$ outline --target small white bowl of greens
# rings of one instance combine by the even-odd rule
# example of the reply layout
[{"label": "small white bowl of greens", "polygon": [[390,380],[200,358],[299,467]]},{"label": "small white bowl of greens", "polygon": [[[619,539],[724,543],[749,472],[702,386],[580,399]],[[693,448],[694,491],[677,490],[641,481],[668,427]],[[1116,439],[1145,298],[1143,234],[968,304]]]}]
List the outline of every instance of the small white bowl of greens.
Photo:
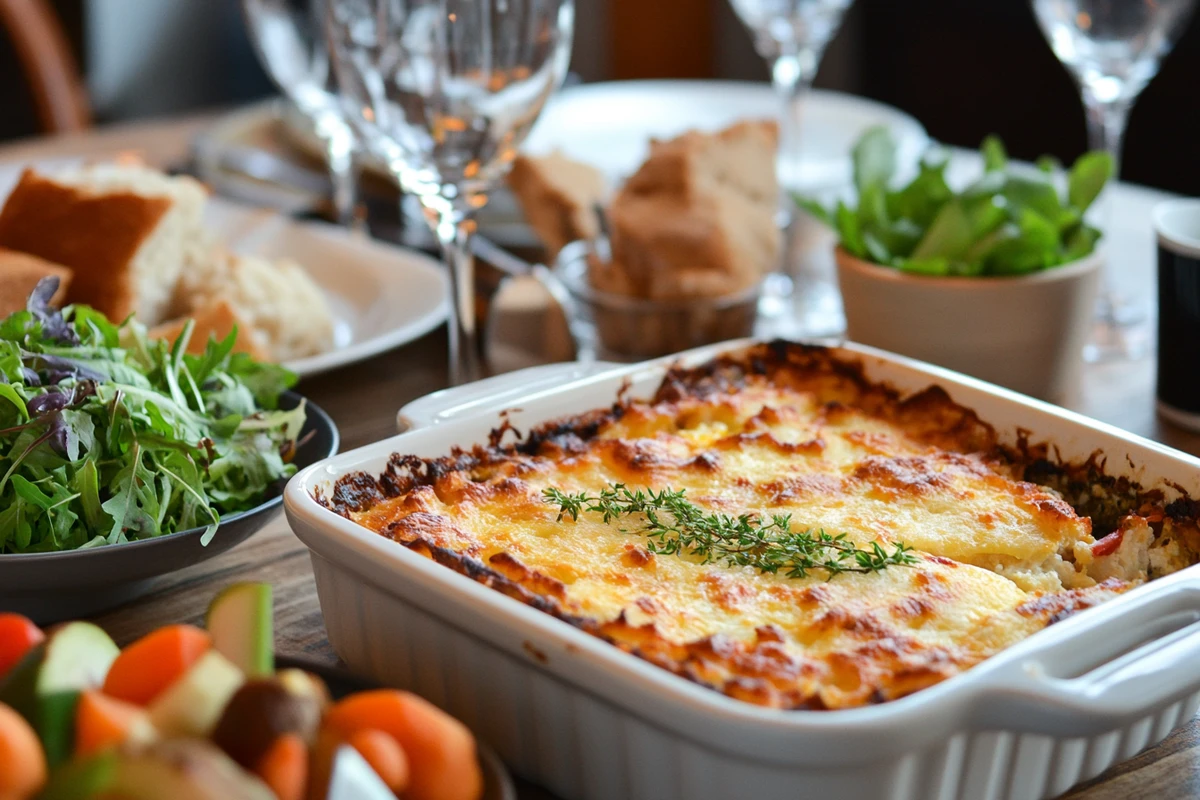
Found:
[{"label": "small white bowl of greens", "polygon": [[209,343],[203,355],[185,354],[190,325],[174,344],[148,339],[144,328],[132,319],[117,325],[87,306],[50,307],[58,280],[46,278],[33,293],[26,309],[0,321],[0,611],[19,611],[41,621],[94,613],[143,593],[150,578],[211,558],[238,544],[279,513],[283,483],[299,468],[336,452],[339,437],[330,419],[319,409],[289,390],[296,377],[286,370],[233,352],[234,337]]},{"label": "small white bowl of greens", "polygon": [[836,230],[839,240],[836,257],[849,339],[943,366],[1041,398],[1064,403],[1075,390],[1100,279],[1099,233],[1083,217],[1113,173],[1113,162],[1105,153],[1084,154],[1062,178],[1056,162],[1042,158],[1036,168],[1011,165],[999,140],[990,137],[982,147],[984,170],[977,180],[957,190],[946,184],[946,157],[926,157],[912,181],[895,186],[895,146],[885,129],[870,129],[860,139],[853,152],[857,205],[840,201],[832,209],[798,197],[800,205]]}]

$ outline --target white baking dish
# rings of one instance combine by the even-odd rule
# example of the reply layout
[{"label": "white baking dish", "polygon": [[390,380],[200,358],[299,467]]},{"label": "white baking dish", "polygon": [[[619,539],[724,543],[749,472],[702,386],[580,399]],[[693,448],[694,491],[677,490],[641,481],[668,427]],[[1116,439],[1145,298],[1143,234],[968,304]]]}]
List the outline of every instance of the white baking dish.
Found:
[{"label": "white baking dish", "polygon": [[[311,551],[321,605],[333,648],[353,669],[424,695],[464,720],[518,772],[567,799],[690,800],[836,798],[930,800],[1052,797],[1154,743],[1194,716],[1200,699],[1200,570],[1191,567],[1054,625],[959,676],[890,704],[840,711],[778,711],[750,705],[690,683],[435,563],[324,509],[311,492],[352,471],[381,472],[394,451],[430,457],[484,440],[504,408],[517,428],[611,403],[625,380],[638,395],[651,392],[673,358],[640,365],[540,368],[433,395],[404,409],[410,432],[330,459],[298,473],[286,489],[285,504],[291,526]],[[1072,461],[1103,450],[1110,474],[1129,476],[1147,487],[1172,484],[1200,498],[1200,460],[1055,407],[950,372],[849,344],[839,351],[864,362],[868,378],[913,392],[935,382],[996,427],[1003,441],[1013,442],[1019,428],[1057,444],[1061,458]],[[682,354],[684,364],[700,364],[732,344]]]}]

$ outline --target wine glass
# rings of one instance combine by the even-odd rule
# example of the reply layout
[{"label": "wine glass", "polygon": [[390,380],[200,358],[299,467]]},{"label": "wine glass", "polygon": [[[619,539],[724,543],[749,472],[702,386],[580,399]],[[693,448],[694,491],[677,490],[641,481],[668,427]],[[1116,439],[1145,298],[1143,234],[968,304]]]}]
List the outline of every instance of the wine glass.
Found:
[{"label": "wine glass", "polygon": [[[779,177],[781,186],[795,190],[800,184],[801,115],[804,98],[811,86],[826,47],[839,28],[843,17],[853,0],[731,0],[732,7],[753,36],[757,52],[770,63],[773,84],[780,99]],[[839,296],[831,273],[809,259],[795,259],[800,222],[792,211],[792,204],[785,196],[781,206],[787,226],[783,251],[783,270],[789,279],[795,319],[787,321],[798,335],[818,336],[836,334],[845,326]]]},{"label": "wine glass", "polygon": [[356,144],[353,132],[343,117],[339,103],[331,91],[333,78],[331,73],[324,29],[325,0],[242,0],[252,42],[261,62],[272,80],[304,116],[310,120],[317,135],[323,142],[333,191],[332,202],[338,224],[356,228]]},{"label": "wine glass", "polygon": [[[1087,119],[1089,148],[1107,151],[1119,166],[1123,135],[1132,103],[1158,71],[1160,61],[1169,51],[1192,10],[1196,0],[1033,0],[1032,5],[1037,20],[1056,57],[1065,65],[1079,83]],[[1148,311],[1115,290],[1112,270],[1116,265],[1109,261],[1098,304],[1096,329],[1084,357],[1093,362],[1143,356],[1149,346]],[[1104,196],[1098,204],[1102,227],[1108,227],[1110,199]]]},{"label": "wine glass", "polygon": [[451,281],[450,378],[453,385],[482,378],[483,368],[477,335],[470,239],[475,228],[474,212],[487,203],[489,193],[508,169],[546,102],[567,75],[574,22],[574,0],[329,0],[328,36],[345,113],[371,151],[385,154],[404,191],[417,196],[442,248]]}]

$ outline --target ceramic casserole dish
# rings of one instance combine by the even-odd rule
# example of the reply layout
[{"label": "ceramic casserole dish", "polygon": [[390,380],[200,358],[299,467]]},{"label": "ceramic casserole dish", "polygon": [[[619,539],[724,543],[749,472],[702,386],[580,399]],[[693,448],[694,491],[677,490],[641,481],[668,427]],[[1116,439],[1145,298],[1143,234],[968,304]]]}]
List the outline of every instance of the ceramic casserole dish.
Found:
[{"label": "ceramic casserole dish", "polygon": [[[903,800],[1051,798],[1160,740],[1193,717],[1200,700],[1200,570],[1187,567],[1057,622],[954,677],[890,702],[835,711],[781,710],[752,705],[692,683],[440,565],[334,513],[317,501],[339,478],[356,472],[381,473],[394,452],[434,458],[488,439],[501,414],[518,429],[611,404],[621,391],[632,397],[651,395],[672,365],[695,366],[752,343],[734,342],[631,366],[566,364],[523,371],[431,395],[401,410],[407,433],[315,464],[294,477],[284,495],[291,527],[310,550],[321,605],[333,649],[355,670],[425,695],[468,724],[518,772],[568,800],[623,798],[641,800],[822,797]],[[1200,497],[1200,460],[1064,410],[955,373],[849,343],[830,350],[830,356],[859,364],[865,378],[910,395],[935,384],[994,427],[1002,443],[1049,442],[1061,462],[1080,462],[1100,451],[1108,474],[1162,490],[1171,497]]]}]

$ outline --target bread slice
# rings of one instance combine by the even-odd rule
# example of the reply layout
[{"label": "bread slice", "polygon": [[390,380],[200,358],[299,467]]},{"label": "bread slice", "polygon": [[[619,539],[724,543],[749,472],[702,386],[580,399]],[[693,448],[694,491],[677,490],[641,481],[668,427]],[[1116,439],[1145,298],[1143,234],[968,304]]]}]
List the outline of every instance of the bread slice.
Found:
[{"label": "bread slice", "polygon": [[165,319],[177,278],[187,265],[203,257],[210,244],[201,222],[208,191],[198,182],[188,177],[171,177],[146,166],[125,164],[98,164],[46,176],[28,168],[0,211],[0,246],[26,252],[70,268],[75,273],[66,300],[91,305],[118,322],[132,313],[149,326]]},{"label": "bread slice", "polygon": [[553,262],[561,248],[572,241],[596,238],[601,231],[596,209],[605,200],[606,188],[604,175],[593,167],[567,158],[556,152],[544,157],[517,156],[506,181],[517,198],[527,221],[543,244],[547,260]]},{"label": "bread slice", "polygon": [[305,270],[293,261],[241,255],[217,249],[208,261],[191,268],[182,275],[176,288],[173,310],[180,315],[191,315],[224,301],[242,321],[258,346],[274,360],[287,361],[317,354],[331,349],[334,343],[334,319],[324,294]]},{"label": "bread slice", "polygon": [[29,295],[43,277],[58,277],[60,286],[51,300],[54,305],[62,305],[72,278],[72,272],[65,267],[28,254],[6,249],[0,247],[0,320],[14,313],[25,309]]},{"label": "bread slice", "polygon": [[188,321],[193,320],[195,324],[186,349],[188,353],[199,354],[204,352],[211,337],[223,341],[236,327],[237,333],[233,351],[246,353],[261,361],[270,359],[270,355],[259,344],[252,328],[225,300],[217,300],[183,317],[161,324],[149,330],[149,337],[156,339],[165,339],[173,344],[183,332]]},{"label": "bread slice", "polygon": [[650,157],[624,185],[608,209],[613,261],[607,270],[592,270],[593,280],[604,279],[609,285],[597,287],[661,300],[720,296],[751,288],[777,266],[782,238],[775,219],[780,195],[775,170],[777,128],[774,122],[743,122],[715,134],[690,131],[671,141],[652,141]]}]

